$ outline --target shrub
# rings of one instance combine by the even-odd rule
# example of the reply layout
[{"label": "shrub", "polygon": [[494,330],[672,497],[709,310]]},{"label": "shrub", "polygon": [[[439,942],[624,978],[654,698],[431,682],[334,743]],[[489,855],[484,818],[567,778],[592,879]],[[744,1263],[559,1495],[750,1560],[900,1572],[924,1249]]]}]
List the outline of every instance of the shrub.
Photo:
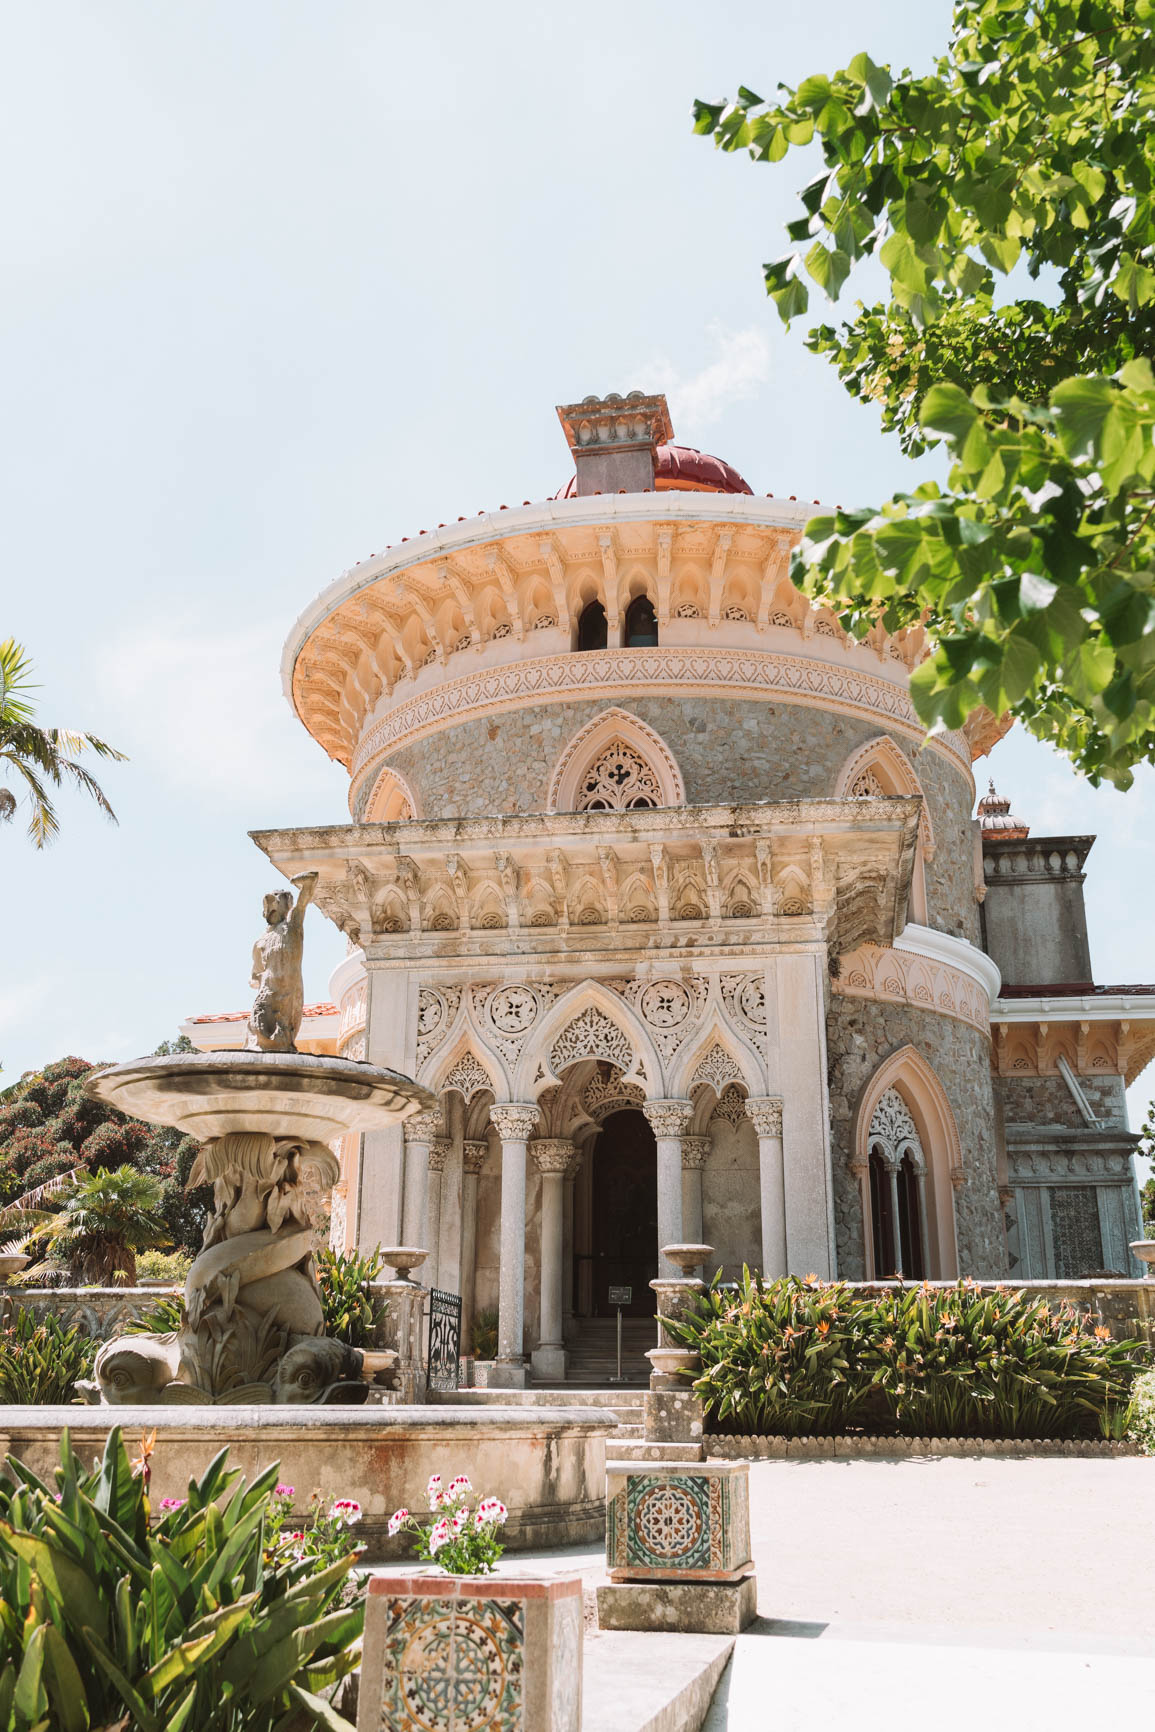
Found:
[{"label": "shrub", "polygon": [[505,1549],[497,1538],[497,1529],[507,1521],[508,1513],[505,1505],[495,1497],[481,1497],[475,1510],[470,1507],[471,1483],[465,1474],[456,1475],[444,1490],[438,1473],[430,1478],[427,1489],[430,1510],[437,1519],[427,1527],[406,1509],[397,1510],[389,1520],[389,1534],[410,1533],[414,1536],[417,1556],[425,1561],[434,1562],[451,1575],[491,1574]]},{"label": "shrub", "polygon": [[1135,1380],[1132,1390],[1132,1399],[1127,1418],[1126,1436],[1141,1447],[1146,1455],[1155,1456],[1155,1371],[1148,1371]]},{"label": "shrub", "polygon": [[492,1360],[496,1357],[498,1342],[498,1313],[496,1309],[487,1307],[477,1310],[472,1321],[470,1346],[474,1358],[484,1361]]},{"label": "shrub", "polygon": [[221,1451],[200,1479],[190,1481],[186,1499],[165,1500],[156,1512],[150,1507],[147,1442],[134,1472],[117,1427],[93,1473],[84,1473],[65,1434],[55,1495],[18,1462],[9,1463],[15,1484],[0,1485],[0,1725],[14,1732],[117,1727],[139,1732],[269,1732],[277,1728],[324,1726],[331,1732],[353,1731],[321,1696],[356,1666],[364,1613],[359,1605],[338,1604],[356,1553],[350,1550],[323,1569],[281,1551],[270,1525],[275,1466],[247,1486]]},{"label": "shrub", "polygon": [[356,1349],[363,1349],[371,1345],[376,1326],[385,1313],[385,1303],[371,1295],[370,1284],[381,1271],[382,1261],[379,1249],[363,1257],[355,1253],[340,1253],[326,1248],[317,1253],[316,1260],[326,1334]]},{"label": "shrub", "polygon": [[0,1404],[64,1404],[73,1401],[75,1382],[90,1376],[98,1344],[75,1327],[67,1327],[50,1311],[40,1321],[28,1308],[16,1307],[0,1332]]},{"label": "shrub", "polygon": [[950,1289],[900,1288],[875,1296],[857,1297],[844,1285],[789,1278],[764,1285],[746,1270],[737,1290],[714,1285],[704,1294],[696,1315],[666,1326],[670,1334],[702,1355],[703,1370],[693,1386],[703,1400],[711,1429],[739,1434],[832,1435],[860,1425],[906,1436],[1060,1438],[1119,1436],[1124,1426],[1132,1382],[1150,1357],[1139,1342],[1113,1342],[1109,1331],[1064,1304],[1051,1311],[1044,1302],[1003,1288],[984,1295],[977,1283],[965,1280]]},{"label": "shrub", "polygon": [[136,1259],[137,1279],[160,1280],[182,1286],[192,1263],[192,1258],[184,1252],[164,1252],[156,1249],[143,1252]]}]

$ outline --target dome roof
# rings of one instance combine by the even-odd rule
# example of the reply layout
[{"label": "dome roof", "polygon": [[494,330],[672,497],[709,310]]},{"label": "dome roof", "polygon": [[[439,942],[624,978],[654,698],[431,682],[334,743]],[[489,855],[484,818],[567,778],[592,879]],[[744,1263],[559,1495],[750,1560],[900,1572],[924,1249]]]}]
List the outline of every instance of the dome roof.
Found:
[{"label": "dome roof", "polygon": [[997,794],[992,780],[989,785],[989,793],[978,802],[977,811],[984,839],[999,840],[1014,840],[1025,839],[1029,834],[1029,827],[1011,813],[1009,799]]},{"label": "dome roof", "polygon": [[[667,443],[656,446],[655,489],[752,495],[753,490],[732,466],[720,458],[683,445]],[[555,498],[568,498],[576,496],[577,484],[576,474],[556,493]]]}]

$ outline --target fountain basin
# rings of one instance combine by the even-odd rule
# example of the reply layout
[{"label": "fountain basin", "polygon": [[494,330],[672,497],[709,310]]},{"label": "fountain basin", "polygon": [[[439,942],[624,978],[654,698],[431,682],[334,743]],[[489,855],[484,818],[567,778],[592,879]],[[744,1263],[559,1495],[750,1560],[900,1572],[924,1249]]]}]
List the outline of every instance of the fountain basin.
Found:
[{"label": "fountain basin", "polygon": [[372,1129],[401,1120],[435,1104],[435,1097],[410,1079],[390,1069],[343,1058],[308,1054],[240,1051],[183,1054],[142,1059],[111,1067],[85,1079],[85,1092],[129,1114],[155,1124],[171,1125],[200,1141],[241,1133],[265,1132],[276,1138],[294,1137],[325,1144],[349,1132]]},{"label": "fountain basin", "polygon": [[295,1487],[294,1507],[304,1510],[314,1489],[328,1498],[353,1498],[362,1505],[363,1519],[354,1532],[370,1563],[412,1556],[412,1541],[387,1536],[388,1517],[401,1506],[420,1516],[427,1508],[426,1485],[434,1472],[446,1483],[458,1473],[467,1473],[477,1495],[497,1495],[509,1508],[505,1543],[524,1548],[602,1541],[605,1516],[605,1440],[616,1424],[614,1413],[592,1408],[458,1408],[449,1405],[388,1407],[238,1406],[204,1408],[148,1405],[106,1408],[0,1406],[0,1457],[10,1452],[50,1485],[65,1428],[82,1461],[100,1455],[112,1425],[121,1425],[130,1456],[136,1454],[141,1436],[156,1431],[150,1490],[155,1509],[163,1497],[184,1498],[190,1476],[202,1473],[219,1449],[228,1444],[230,1466],[241,1468],[249,1479],[276,1461],[281,1480]]}]

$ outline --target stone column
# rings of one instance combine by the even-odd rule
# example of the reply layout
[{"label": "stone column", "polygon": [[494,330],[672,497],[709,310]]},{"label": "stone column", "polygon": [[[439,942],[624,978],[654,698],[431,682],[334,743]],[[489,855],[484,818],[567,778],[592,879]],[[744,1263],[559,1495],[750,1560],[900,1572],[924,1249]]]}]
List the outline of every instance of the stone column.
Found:
[{"label": "stone column", "polygon": [[495,1387],[525,1387],[527,1376],[524,1354],[524,1281],[527,1142],[539,1119],[537,1105],[502,1103],[490,1107],[490,1117],[502,1140],[501,1229],[499,1288],[498,1358],[490,1378]]},{"label": "stone column", "polygon": [[898,1162],[887,1158],[886,1162],[891,1200],[894,1269],[886,1273],[902,1276],[902,1253],[899,1206],[898,1173]]},{"label": "stone column", "polygon": [[429,1154],[433,1141],[444,1134],[442,1115],[438,1109],[418,1113],[404,1121],[405,1154],[401,1244],[422,1247],[435,1251],[429,1242],[427,1217]]},{"label": "stone column", "polygon": [[782,1100],[773,1097],[749,1098],[745,1107],[758,1135],[762,1245],[762,1273],[765,1280],[774,1280],[787,1274],[787,1235],[782,1134],[783,1122]]},{"label": "stone column", "polygon": [[787,1266],[796,1273],[813,1272],[825,1280],[835,1277],[836,1268],[825,1018],[826,956],[823,950],[778,953],[774,961],[775,1026],[778,1032],[776,1076],[772,1085],[783,1102],[783,1159],[787,1230]]},{"label": "stone column", "polygon": [[472,1327],[475,1305],[476,1252],[477,1238],[478,1180],[488,1154],[488,1143],[483,1140],[466,1140],[463,1144],[461,1247],[462,1353],[472,1355]]},{"label": "stone column", "polygon": [[687,1243],[703,1243],[703,1182],[702,1175],[711,1147],[708,1136],[682,1137],[683,1201],[683,1233]]},{"label": "stone column", "polygon": [[682,1219],[682,1138],[692,1116],[692,1105],[688,1101],[658,1100],[645,1103],[642,1109],[654,1132],[657,1145],[657,1162],[659,1279],[670,1279],[676,1274],[675,1268],[663,1254],[662,1247],[683,1242]]},{"label": "stone column", "polygon": [[575,1273],[575,1240],[574,1201],[575,1181],[581,1169],[585,1151],[578,1149],[574,1153],[564,1176],[563,1189],[563,1339],[570,1339],[573,1316]]},{"label": "stone column", "polygon": [[427,1215],[429,1259],[427,1266],[427,1278],[430,1288],[439,1286],[442,1191],[442,1176],[452,1147],[449,1141],[443,1138],[436,1138],[429,1145],[427,1167],[428,1174],[426,1211]]},{"label": "stone column", "polygon": [[541,1231],[540,1342],[532,1355],[533,1369],[539,1378],[549,1381],[564,1380],[566,1365],[563,1325],[564,1293],[564,1261],[563,1257],[565,1176],[573,1156],[573,1143],[567,1139],[537,1139],[528,1145],[542,1180]]}]

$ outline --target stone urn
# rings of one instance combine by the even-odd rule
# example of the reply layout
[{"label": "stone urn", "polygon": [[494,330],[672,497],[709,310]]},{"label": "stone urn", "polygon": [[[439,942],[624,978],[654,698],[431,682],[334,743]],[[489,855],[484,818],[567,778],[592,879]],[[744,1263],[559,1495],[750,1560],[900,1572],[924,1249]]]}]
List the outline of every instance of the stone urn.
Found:
[{"label": "stone urn", "polygon": [[1129,1248],[1131,1255],[1146,1265],[1146,1279],[1155,1279],[1155,1239],[1145,1239],[1129,1243]]},{"label": "stone urn", "polygon": [[28,1265],[30,1259],[27,1255],[16,1253],[0,1253],[0,1283],[7,1284]]},{"label": "stone urn", "polygon": [[380,1256],[385,1266],[393,1270],[396,1281],[413,1284],[412,1271],[420,1266],[428,1257],[428,1250],[414,1247],[391,1247],[380,1249]]}]

